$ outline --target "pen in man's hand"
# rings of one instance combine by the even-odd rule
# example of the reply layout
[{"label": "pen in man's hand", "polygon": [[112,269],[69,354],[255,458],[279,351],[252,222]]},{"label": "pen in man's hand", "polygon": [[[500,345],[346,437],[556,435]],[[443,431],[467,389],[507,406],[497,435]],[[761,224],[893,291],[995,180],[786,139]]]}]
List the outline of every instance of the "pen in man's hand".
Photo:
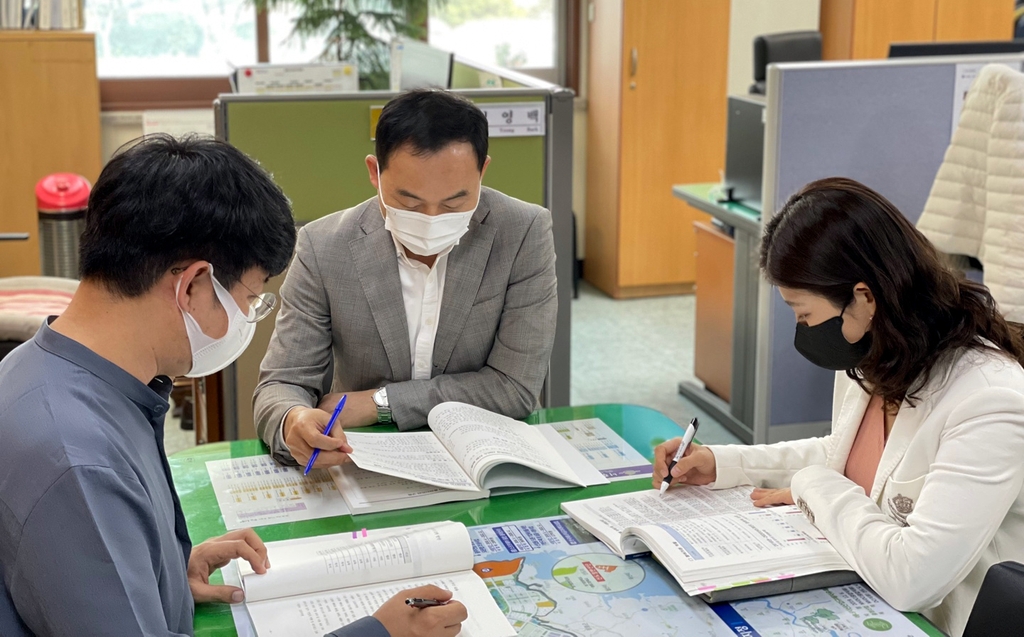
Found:
[{"label": "pen in man's hand", "polygon": [[[335,409],[330,420],[327,425],[323,433],[325,436],[329,436],[334,425],[346,403],[347,398],[347,394],[343,395]],[[315,448],[304,470],[303,475],[307,475],[311,471],[321,449]]]},{"label": "pen in man's hand", "polygon": [[424,608],[445,605],[449,602],[434,599],[418,598],[408,598],[404,601],[408,605],[415,608]]},{"label": "pen in man's hand", "polygon": [[672,470],[680,459],[684,456],[687,449],[693,440],[699,426],[698,420],[695,416],[690,422],[677,451],[673,459],[668,466],[668,470],[659,489],[659,494],[663,495],[671,485],[672,481]]}]

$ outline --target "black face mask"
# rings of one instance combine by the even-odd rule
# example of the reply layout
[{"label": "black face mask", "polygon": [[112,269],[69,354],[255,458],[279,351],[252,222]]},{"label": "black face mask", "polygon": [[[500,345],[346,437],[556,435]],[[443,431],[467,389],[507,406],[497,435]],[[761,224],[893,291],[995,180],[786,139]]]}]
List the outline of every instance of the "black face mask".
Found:
[{"label": "black face mask", "polygon": [[796,349],[808,360],[815,365],[829,370],[842,371],[856,368],[868,354],[872,343],[872,334],[868,330],[860,340],[854,343],[848,342],[842,332],[843,319],[842,314],[813,327],[797,323],[794,344]]}]

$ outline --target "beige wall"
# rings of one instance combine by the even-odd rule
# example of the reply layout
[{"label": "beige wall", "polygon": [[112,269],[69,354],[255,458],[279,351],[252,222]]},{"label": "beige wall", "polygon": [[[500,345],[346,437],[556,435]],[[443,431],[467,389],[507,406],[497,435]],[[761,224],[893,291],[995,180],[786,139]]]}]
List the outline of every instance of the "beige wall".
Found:
[{"label": "beige wall", "polygon": [[728,90],[730,95],[745,95],[753,81],[753,40],[756,36],[765,34],[799,30],[817,30],[819,26],[820,0],[731,0],[729,61],[728,74]]}]

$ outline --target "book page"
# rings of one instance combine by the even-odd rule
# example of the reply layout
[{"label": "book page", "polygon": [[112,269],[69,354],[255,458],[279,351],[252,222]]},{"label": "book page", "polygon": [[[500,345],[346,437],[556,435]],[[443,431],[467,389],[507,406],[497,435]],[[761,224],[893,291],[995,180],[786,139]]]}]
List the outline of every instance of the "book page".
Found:
[{"label": "book page", "polygon": [[621,549],[626,555],[647,551],[639,545],[620,545],[620,539],[624,530],[630,527],[698,518],[739,511],[756,510],[750,498],[752,487],[738,487],[721,490],[714,490],[703,487],[677,487],[668,490],[662,497],[655,489],[563,503],[562,510],[614,549]]},{"label": "book page", "polygon": [[298,595],[464,570],[472,567],[472,548],[466,527],[460,523],[441,522],[397,529],[365,530],[320,537],[304,542],[267,543],[268,558],[272,566],[265,574],[255,574],[246,563],[241,564],[240,569],[247,600],[255,602],[277,597]]},{"label": "book page", "polygon": [[628,480],[652,476],[653,467],[649,461],[599,418],[591,418],[580,420],[550,423],[550,426],[564,438],[610,481]]},{"label": "book page", "polygon": [[482,499],[489,495],[487,490],[472,491],[454,490],[365,470],[351,463],[340,466],[330,467],[330,471],[339,490],[353,515],[376,512],[412,508],[446,502]]},{"label": "book page", "polygon": [[318,469],[303,477],[301,467],[283,466],[268,455],[208,461],[206,466],[225,526],[229,530],[303,520],[346,515],[350,512],[326,469]]},{"label": "book page", "polygon": [[467,606],[469,617],[462,627],[460,637],[514,637],[516,633],[504,616],[481,579],[472,570],[440,577],[405,580],[384,585],[360,587],[348,590],[271,600],[247,604],[254,625],[260,637],[319,637],[361,618],[371,615],[386,601],[408,589],[428,584],[433,584],[453,592],[453,598]]},{"label": "book page", "polygon": [[[628,529],[643,539],[690,595],[720,588],[743,584],[756,579],[769,579],[849,568],[831,545],[794,505],[692,519],[678,520]],[[734,581],[741,576],[744,582]]]},{"label": "book page", "polygon": [[346,437],[353,450],[349,456],[359,468],[449,489],[475,491],[480,489],[432,432],[378,433],[347,432]]},{"label": "book page", "polygon": [[497,464],[511,462],[529,467],[571,483],[584,485],[561,456],[557,454],[542,434],[529,425],[482,409],[461,403],[450,402],[439,405],[432,409],[428,417],[431,430],[474,480],[482,486],[486,486],[484,478],[488,469]]}]

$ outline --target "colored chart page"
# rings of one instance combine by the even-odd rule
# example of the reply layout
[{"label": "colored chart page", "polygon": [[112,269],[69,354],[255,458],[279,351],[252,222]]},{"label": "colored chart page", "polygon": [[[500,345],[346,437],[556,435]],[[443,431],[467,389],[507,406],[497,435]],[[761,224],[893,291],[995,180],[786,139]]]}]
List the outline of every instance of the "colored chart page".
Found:
[{"label": "colored chart page", "polygon": [[692,637],[734,637],[735,633],[702,601],[682,595],[671,576],[659,564],[648,558],[624,560],[613,554],[599,541],[566,516],[469,528],[476,561],[474,569],[484,580],[492,595],[520,637],[655,637],[685,634]]}]

